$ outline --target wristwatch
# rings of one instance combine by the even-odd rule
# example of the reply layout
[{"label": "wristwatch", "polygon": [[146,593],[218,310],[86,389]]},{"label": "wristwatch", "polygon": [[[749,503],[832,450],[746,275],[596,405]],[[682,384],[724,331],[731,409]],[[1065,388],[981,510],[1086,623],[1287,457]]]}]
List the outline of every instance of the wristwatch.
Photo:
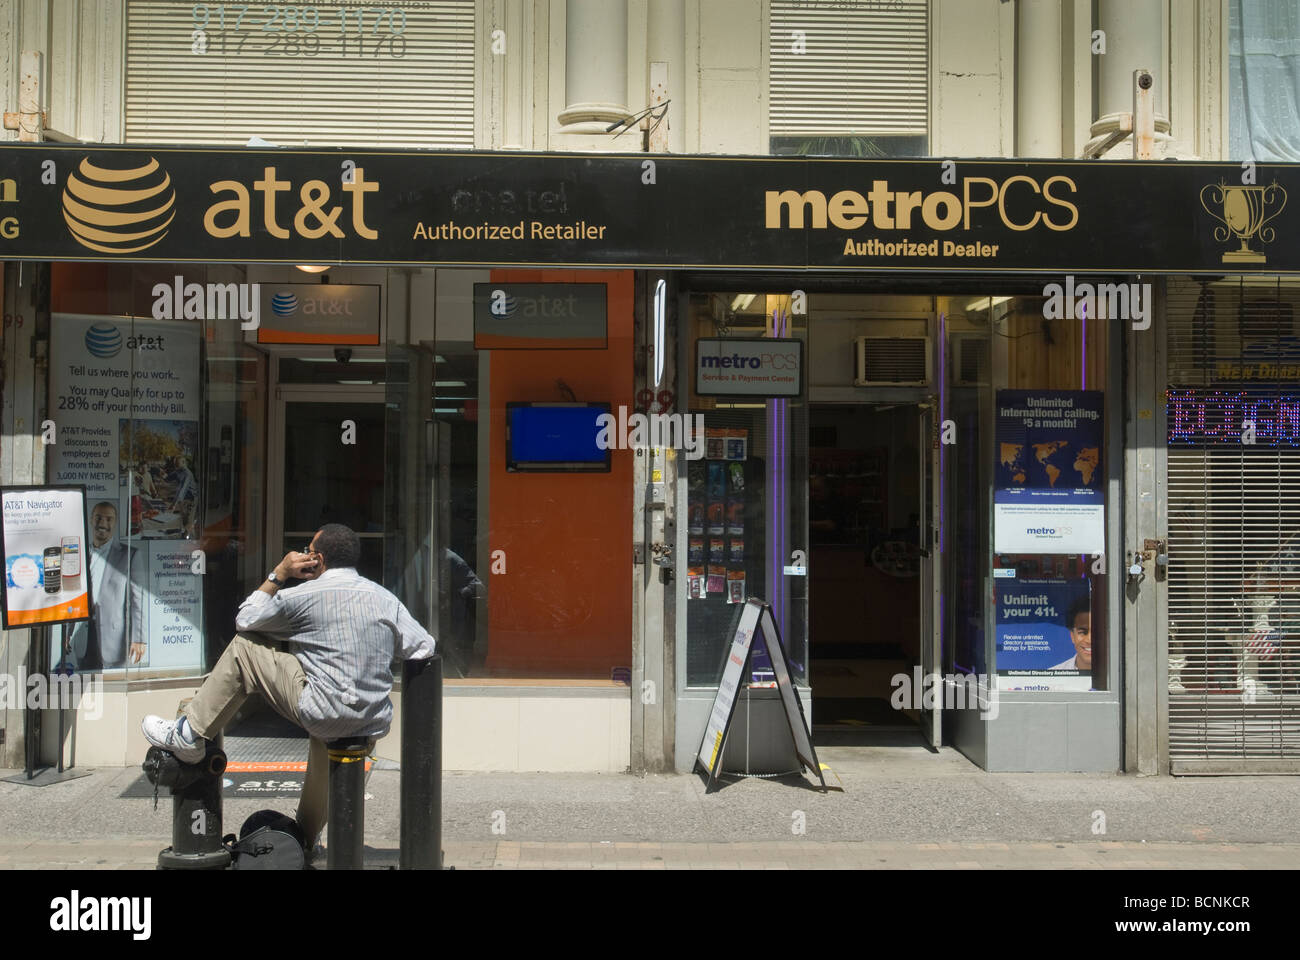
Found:
[{"label": "wristwatch", "polygon": [[278,586],[282,586],[284,582],[273,570],[265,579]]}]

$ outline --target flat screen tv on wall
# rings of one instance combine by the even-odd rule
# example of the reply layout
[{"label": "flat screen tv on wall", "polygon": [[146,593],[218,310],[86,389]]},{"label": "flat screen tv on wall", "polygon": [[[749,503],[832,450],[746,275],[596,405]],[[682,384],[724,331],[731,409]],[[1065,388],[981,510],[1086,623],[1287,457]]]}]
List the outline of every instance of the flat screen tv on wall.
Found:
[{"label": "flat screen tv on wall", "polygon": [[610,403],[579,403],[509,402],[507,406],[506,440],[507,444],[507,472],[608,472],[610,468],[610,451],[598,445],[597,440],[601,429],[597,418],[610,412]]}]

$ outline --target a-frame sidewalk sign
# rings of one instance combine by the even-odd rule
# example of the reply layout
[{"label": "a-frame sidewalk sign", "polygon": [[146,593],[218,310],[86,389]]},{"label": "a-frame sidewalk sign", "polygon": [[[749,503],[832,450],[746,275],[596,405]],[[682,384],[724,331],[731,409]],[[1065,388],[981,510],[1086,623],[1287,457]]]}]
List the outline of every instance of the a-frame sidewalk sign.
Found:
[{"label": "a-frame sidewalk sign", "polygon": [[706,792],[714,788],[735,710],[737,695],[743,680],[749,673],[753,642],[758,636],[767,650],[798,760],[804,768],[817,774],[824,792],[829,789],[814,749],[802,706],[792,681],[788,662],[770,606],[758,598],[749,598],[742,612],[696,760],[696,768],[703,769],[707,777]]}]

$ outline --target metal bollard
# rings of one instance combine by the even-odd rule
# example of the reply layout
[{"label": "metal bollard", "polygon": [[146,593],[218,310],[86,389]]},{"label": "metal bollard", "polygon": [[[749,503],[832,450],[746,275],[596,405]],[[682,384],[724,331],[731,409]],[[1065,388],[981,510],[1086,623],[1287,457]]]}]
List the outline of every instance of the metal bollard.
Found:
[{"label": "metal bollard", "polygon": [[329,796],[327,870],[362,869],[364,852],[364,810],[365,760],[369,750],[369,737],[348,737],[327,741],[329,763]]},{"label": "metal bollard", "polygon": [[399,869],[443,869],[441,844],[442,657],[437,654],[430,659],[404,661],[402,687]]},{"label": "metal bollard", "polygon": [[218,738],[208,741],[205,757],[196,764],[183,764],[172,753],[151,746],[142,767],[150,781],[159,787],[168,786],[173,797],[172,845],[159,853],[158,868],[192,870],[224,869],[230,866],[230,855],[222,844],[222,777],[228,761]]}]

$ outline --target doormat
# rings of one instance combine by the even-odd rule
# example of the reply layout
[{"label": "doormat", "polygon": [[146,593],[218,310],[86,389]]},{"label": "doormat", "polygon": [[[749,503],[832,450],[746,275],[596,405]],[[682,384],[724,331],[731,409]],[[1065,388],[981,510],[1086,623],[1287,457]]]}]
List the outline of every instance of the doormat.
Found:
[{"label": "doormat", "polygon": [[[271,762],[267,761],[230,761],[223,776],[222,800],[261,799],[297,799],[301,792],[306,768],[306,761]],[[143,773],[120,794],[121,799],[153,799],[154,786]],[[164,787],[158,790],[159,801],[170,800],[170,790]],[[372,760],[366,760],[365,767],[367,780],[374,765]]]}]

